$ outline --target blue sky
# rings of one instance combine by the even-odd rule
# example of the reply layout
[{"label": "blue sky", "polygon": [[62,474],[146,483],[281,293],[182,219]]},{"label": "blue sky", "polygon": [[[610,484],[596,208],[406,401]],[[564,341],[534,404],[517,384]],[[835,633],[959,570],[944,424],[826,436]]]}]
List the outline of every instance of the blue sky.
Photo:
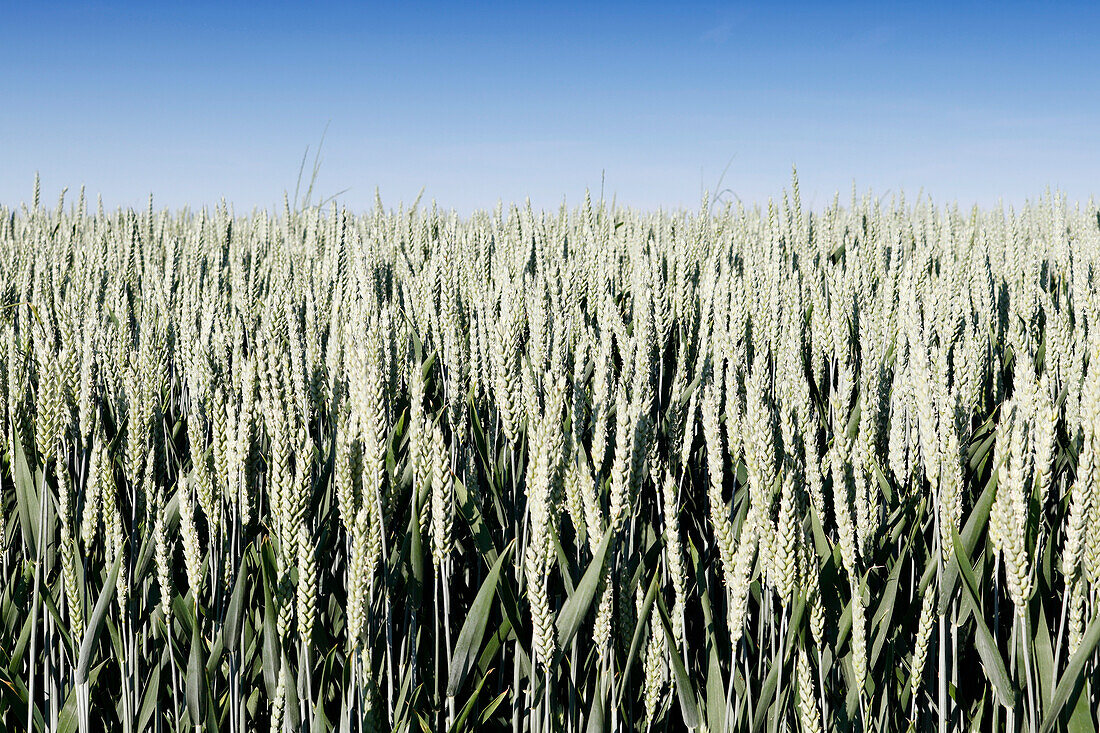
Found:
[{"label": "blue sky", "polygon": [[353,209],[371,206],[376,185],[387,205],[411,201],[423,186],[426,198],[464,213],[529,196],[538,207],[580,202],[587,187],[627,203],[644,207],[698,207],[701,188],[714,190],[728,162],[722,186],[749,203],[780,194],[797,164],[804,199],[820,207],[852,186],[971,203],[1020,202],[1056,185],[1077,201],[1100,193],[1100,12],[1094,4],[944,3],[929,0],[918,3],[651,4],[637,3],[442,4],[307,4],[11,3],[0,34],[0,201],[10,205],[30,199],[34,174],[40,171],[46,200],[83,183],[109,205],[142,205],[150,192],[161,206],[199,205],[227,198],[240,211],[280,203],[284,188],[293,191],[302,153],[329,125],[317,186],[323,196],[350,189],[338,199]]}]

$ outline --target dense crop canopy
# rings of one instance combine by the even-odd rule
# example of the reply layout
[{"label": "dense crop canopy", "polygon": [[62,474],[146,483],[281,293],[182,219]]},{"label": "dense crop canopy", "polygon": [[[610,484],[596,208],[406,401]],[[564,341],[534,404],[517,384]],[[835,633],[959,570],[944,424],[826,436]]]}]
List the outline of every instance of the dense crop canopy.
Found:
[{"label": "dense crop canopy", "polygon": [[335,208],[235,216],[231,210],[85,212],[85,205],[0,209],[0,531],[0,728],[41,730],[505,730],[516,731],[801,730],[1096,729],[1100,627],[1100,216],[1095,205],[1074,208],[1050,195],[1017,211],[946,208],[866,197],[809,214],[794,187],[767,207],[654,214],[592,202],[551,213],[516,207],[461,218],[431,207],[353,214]]}]

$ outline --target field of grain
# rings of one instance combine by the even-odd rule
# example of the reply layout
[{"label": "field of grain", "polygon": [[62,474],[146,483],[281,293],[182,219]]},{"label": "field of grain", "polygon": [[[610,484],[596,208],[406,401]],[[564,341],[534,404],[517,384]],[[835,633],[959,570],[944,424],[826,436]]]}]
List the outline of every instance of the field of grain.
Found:
[{"label": "field of grain", "polygon": [[708,203],[690,212],[644,212],[593,200],[551,212],[509,205],[463,218],[427,205],[353,213],[333,207],[236,214],[231,209],[103,211],[83,199],[0,209],[0,728],[60,731],[674,731],[1097,730],[1100,623],[1100,210],[1049,193],[1014,211],[860,196],[808,211],[795,182],[778,200],[754,207]]}]

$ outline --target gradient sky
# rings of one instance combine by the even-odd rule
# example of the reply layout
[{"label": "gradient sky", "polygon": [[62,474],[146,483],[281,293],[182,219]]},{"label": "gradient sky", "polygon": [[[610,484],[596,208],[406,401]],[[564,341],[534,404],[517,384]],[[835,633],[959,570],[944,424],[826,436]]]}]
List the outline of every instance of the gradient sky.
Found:
[{"label": "gradient sky", "polygon": [[44,199],[51,201],[63,186],[101,194],[108,205],[143,205],[150,191],[159,206],[201,205],[225,198],[241,211],[280,204],[284,188],[293,191],[302,154],[329,124],[317,190],[357,209],[371,206],[377,185],[387,206],[411,201],[418,192],[462,213],[529,196],[538,207],[580,202],[587,186],[622,202],[644,207],[698,207],[702,187],[714,191],[728,162],[723,186],[748,203],[779,195],[797,164],[804,199],[819,207],[857,187],[980,204],[1019,203],[1055,186],[1077,201],[1100,193],[1100,8],[1089,4],[949,3],[927,0],[915,3],[684,4],[543,2],[533,5],[410,3],[358,6],[328,3],[289,4],[7,3],[0,38],[0,201],[11,206],[30,199],[35,171],[41,173]]}]

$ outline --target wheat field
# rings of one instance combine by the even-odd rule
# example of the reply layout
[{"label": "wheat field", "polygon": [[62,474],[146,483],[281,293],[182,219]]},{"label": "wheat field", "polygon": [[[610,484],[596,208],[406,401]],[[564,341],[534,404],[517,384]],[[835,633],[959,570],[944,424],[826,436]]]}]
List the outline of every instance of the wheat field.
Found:
[{"label": "wheat field", "polygon": [[1048,193],[1020,208],[983,209],[857,194],[811,212],[800,200],[797,177],[780,199],[750,208],[707,201],[692,211],[640,211],[590,199],[552,212],[505,205],[464,217],[425,205],[353,213],[333,205],[237,215],[226,204],[203,210],[105,210],[80,199],[0,208],[0,573],[0,729],[44,731],[683,731],[1096,731],[1100,687],[1100,209]]}]

